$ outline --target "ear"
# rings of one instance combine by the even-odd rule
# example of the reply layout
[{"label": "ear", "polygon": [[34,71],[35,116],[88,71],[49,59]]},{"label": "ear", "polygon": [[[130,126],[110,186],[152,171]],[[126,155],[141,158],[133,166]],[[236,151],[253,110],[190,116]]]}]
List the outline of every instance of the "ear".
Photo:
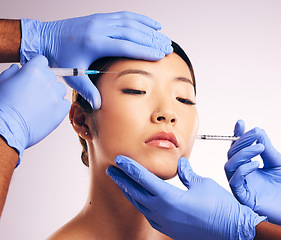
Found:
[{"label": "ear", "polygon": [[74,102],[71,107],[71,109],[69,113],[69,118],[72,125],[74,129],[78,134],[81,137],[86,140],[90,141],[92,138],[90,130],[87,124],[86,123],[87,113],[82,108],[78,102]]}]

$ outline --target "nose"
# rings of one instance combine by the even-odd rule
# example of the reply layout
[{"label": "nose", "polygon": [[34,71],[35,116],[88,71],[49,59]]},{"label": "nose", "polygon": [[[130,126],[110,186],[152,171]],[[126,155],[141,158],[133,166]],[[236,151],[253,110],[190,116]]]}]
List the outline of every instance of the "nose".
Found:
[{"label": "nose", "polygon": [[152,113],[151,118],[152,122],[155,123],[165,123],[175,125],[177,121],[176,115],[174,111],[165,109],[167,110],[156,110]]}]

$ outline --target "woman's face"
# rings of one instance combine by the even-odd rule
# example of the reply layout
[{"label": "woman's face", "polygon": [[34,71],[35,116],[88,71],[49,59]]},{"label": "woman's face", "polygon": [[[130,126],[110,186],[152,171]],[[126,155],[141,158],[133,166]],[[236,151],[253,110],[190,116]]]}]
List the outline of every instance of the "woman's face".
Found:
[{"label": "woman's face", "polygon": [[[180,157],[183,156],[189,158],[198,128],[198,116],[195,104],[196,100],[190,71],[186,63],[177,54],[173,53],[161,60],[156,62],[151,62],[139,60],[121,60],[113,64],[107,71],[118,73],[103,74],[99,81],[98,86],[102,99],[102,105],[101,109],[93,113],[92,118],[95,123],[90,125],[96,127],[97,135],[93,134],[94,158],[95,164],[106,161],[106,165],[114,165],[114,158],[118,155],[125,155],[135,160],[162,179],[168,179],[174,177],[177,172],[177,164]],[[96,130],[90,129],[93,133]]]}]

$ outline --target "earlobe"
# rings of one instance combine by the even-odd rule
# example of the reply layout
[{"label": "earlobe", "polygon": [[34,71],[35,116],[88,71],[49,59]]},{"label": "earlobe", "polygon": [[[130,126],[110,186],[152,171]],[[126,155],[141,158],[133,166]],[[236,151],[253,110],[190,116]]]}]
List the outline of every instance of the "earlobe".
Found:
[{"label": "earlobe", "polygon": [[69,114],[70,123],[71,123],[74,129],[80,137],[81,137],[86,140],[91,140],[91,133],[89,128],[86,122],[87,113],[82,109],[79,103],[75,102],[74,102],[71,107]]}]

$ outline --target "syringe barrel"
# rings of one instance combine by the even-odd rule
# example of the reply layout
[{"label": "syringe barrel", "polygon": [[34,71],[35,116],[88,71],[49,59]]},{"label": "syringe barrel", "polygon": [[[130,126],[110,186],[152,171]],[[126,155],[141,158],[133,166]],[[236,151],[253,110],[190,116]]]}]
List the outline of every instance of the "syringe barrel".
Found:
[{"label": "syringe barrel", "polygon": [[85,75],[85,70],[81,68],[50,68],[50,70],[52,70],[56,76],[80,76]]},{"label": "syringe barrel", "polygon": [[231,141],[235,141],[239,139],[239,137],[232,136],[228,136],[212,135],[199,135],[195,138],[205,140],[222,140]]}]

